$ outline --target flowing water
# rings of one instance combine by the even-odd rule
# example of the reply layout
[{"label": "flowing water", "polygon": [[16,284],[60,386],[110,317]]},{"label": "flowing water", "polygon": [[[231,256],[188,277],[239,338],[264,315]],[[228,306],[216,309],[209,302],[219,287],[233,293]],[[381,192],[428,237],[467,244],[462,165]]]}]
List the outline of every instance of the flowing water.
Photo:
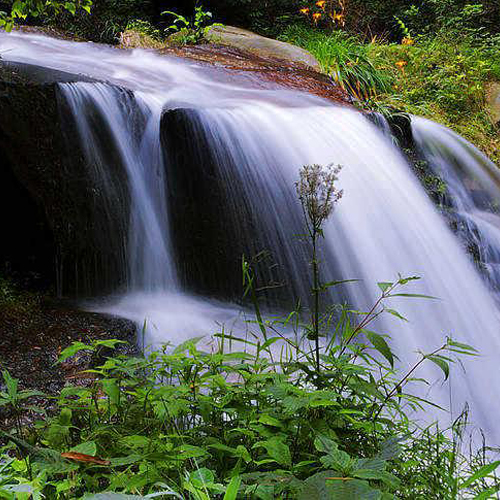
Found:
[{"label": "flowing water", "polygon": [[[376,282],[397,280],[397,274],[422,277],[408,292],[437,296],[438,300],[391,299],[391,306],[408,319],[406,323],[391,315],[377,323],[378,330],[390,334],[403,366],[417,360],[416,350],[430,351],[442,345],[446,336],[473,345],[481,352],[480,360],[465,360],[464,365],[454,367],[449,384],[441,384],[437,370],[427,365],[419,375],[434,381],[430,397],[452,410],[445,422],[457,415],[467,400],[472,405],[472,418],[495,442],[500,440],[495,418],[500,409],[498,311],[495,298],[500,247],[500,236],[494,204],[499,194],[496,169],[468,143],[441,127],[415,117],[413,124],[417,145],[448,186],[447,204],[467,227],[467,238],[473,238],[489,278],[485,281],[458,236],[450,229],[447,219],[436,209],[393,141],[360,113],[306,94],[263,83],[251,75],[205,67],[188,61],[139,50],[127,52],[91,44],[55,40],[38,35],[0,33],[0,52],[4,60],[28,63],[98,78],[102,83],[62,83],[59,90],[69,106],[94,179],[111,192],[114,184],[104,150],[113,147],[127,184],[126,289],[96,308],[133,319],[141,326],[146,320],[146,342],[152,345],[215,332],[222,323],[234,330],[244,329],[244,312],[233,304],[189,293],[190,281],[207,271],[194,267],[183,268],[184,262],[207,262],[216,272],[199,286],[220,291],[232,286],[231,276],[216,279],[227,263],[241,249],[251,252],[269,250],[281,275],[287,276],[294,297],[307,297],[308,249],[297,235],[301,233],[301,213],[293,187],[303,164],[341,164],[340,185],[345,194],[326,226],[322,257],[326,279],[361,279],[343,290],[358,309],[369,307],[380,294]],[[188,221],[182,218],[187,211],[199,220],[220,223],[221,247],[214,235],[205,234],[204,243],[216,253],[193,256]],[[93,124],[96,114],[108,131],[106,144]],[[197,197],[186,204],[177,189],[179,185]],[[264,278],[276,278],[273,271]]]}]

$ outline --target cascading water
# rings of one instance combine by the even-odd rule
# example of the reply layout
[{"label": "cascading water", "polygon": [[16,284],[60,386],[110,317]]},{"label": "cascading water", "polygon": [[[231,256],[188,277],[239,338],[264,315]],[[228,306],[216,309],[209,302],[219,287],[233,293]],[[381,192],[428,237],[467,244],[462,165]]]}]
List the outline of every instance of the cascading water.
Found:
[{"label": "cascading water", "polygon": [[484,267],[489,283],[497,294],[500,290],[500,218],[499,214],[500,180],[500,170],[485,155],[461,137],[446,128],[431,121],[418,117],[412,117],[413,136],[417,146],[432,171],[443,179],[447,187],[447,192],[443,197],[442,202],[447,214],[468,246],[476,255],[476,259],[480,265]]},{"label": "cascading water", "polygon": [[[162,105],[153,98],[148,100],[133,95],[119,88],[100,83],[60,84],[60,89],[71,109],[93,178],[95,183],[107,192],[112,192],[112,187],[115,182],[105,151],[113,148],[117,153],[116,158],[126,175],[129,193],[128,252],[127,264],[128,289],[151,291],[157,289],[176,289],[177,285],[169,236],[166,202],[166,184],[159,130]],[[96,113],[109,131],[103,144],[102,126],[97,126],[94,119]],[[124,200],[113,199],[115,203],[123,203]]]},{"label": "cascading water", "polygon": [[[481,360],[466,360],[465,373],[456,366],[449,384],[436,383],[431,392],[432,399],[451,409],[451,417],[461,411],[466,400],[472,403],[472,420],[485,429],[493,440],[500,440],[494,417],[500,409],[496,371],[500,342],[497,333],[498,312],[493,298],[464,249],[424,192],[399,150],[358,111],[341,107],[306,94],[255,82],[251,77],[222,70],[205,69],[188,62],[143,51],[126,52],[85,44],[55,40],[35,35],[0,35],[6,59],[85,74],[130,89],[126,91],[104,83],[63,84],[60,89],[70,107],[96,182],[112,187],[105,151],[109,147],[116,149],[119,166],[127,179],[128,233],[126,237],[128,286],[122,295],[100,309],[134,319],[139,325],[148,320],[147,343],[178,342],[187,337],[212,333],[218,329],[216,322],[234,324],[233,328],[243,328],[237,307],[182,292],[178,270],[183,264],[184,253],[175,251],[178,236],[190,230],[180,211],[189,209],[172,186],[188,186],[192,193],[204,193],[200,179],[208,179],[216,189],[197,200],[196,217],[217,214],[217,222],[232,228],[231,238],[238,238],[235,249],[268,250],[290,278],[296,297],[307,294],[307,250],[296,236],[301,232],[300,211],[293,188],[302,164],[342,164],[341,186],[346,194],[326,226],[323,260],[327,275],[339,279],[360,278],[363,283],[350,285],[345,291],[357,308],[366,308],[378,298],[377,282],[395,279],[397,274],[421,276],[422,280],[410,291],[439,297],[438,301],[391,299],[391,305],[409,320],[406,324],[391,316],[378,322],[382,333],[389,333],[403,364],[414,362],[416,349],[428,351],[440,346],[446,336],[475,346],[481,352]],[[477,215],[468,184],[454,179],[450,159],[466,146],[456,137],[442,139],[442,131],[416,119],[413,126],[420,146],[448,179],[457,209],[487,224],[490,216]],[[92,125],[96,113],[106,126],[112,144],[104,143]],[[497,194],[496,173],[485,175],[483,169],[472,172]],[[215,267],[224,267],[225,258],[232,253],[210,255]],[[467,164],[474,170],[479,158],[469,149]],[[427,366],[423,375],[433,381],[438,379],[433,369]],[[187,137],[171,135],[182,125]],[[487,243],[495,250],[500,248],[492,236]],[[438,147],[432,141],[439,134]],[[462,210],[459,203],[471,203]],[[194,171],[182,172],[191,165]]]}]

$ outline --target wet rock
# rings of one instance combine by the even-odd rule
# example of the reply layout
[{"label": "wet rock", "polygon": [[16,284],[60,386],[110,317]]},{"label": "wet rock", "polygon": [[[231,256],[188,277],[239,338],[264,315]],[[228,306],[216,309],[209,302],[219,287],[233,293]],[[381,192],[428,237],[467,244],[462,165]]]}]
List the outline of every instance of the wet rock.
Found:
[{"label": "wet rock", "polygon": [[292,64],[300,64],[314,70],[319,72],[321,69],[320,64],[312,54],[304,49],[288,43],[264,37],[243,29],[227,26],[219,26],[215,25],[209,29],[205,35],[205,39],[211,43],[236,48],[255,55],[262,58],[282,60]]},{"label": "wet rock", "polygon": [[489,86],[487,90],[487,110],[493,122],[500,128],[500,83],[496,82],[492,82]]},{"label": "wet rock", "polygon": [[[25,214],[27,219],[32,218],[47,226],[48,230],[44,231],[47,241],[38,243],[52,249],[53,254],[46,259],[44,272],[52,283],[56,284],[59,294],[79,296],[105,292],[122,283],[124,278],[121,274],[123,267],[117,256],[123,239],[109,237],[116,232],[123,232],[124,228],[109,223],[109,219],[123,220],[122,214],[111,214],[107,220],[102,217],[106,204],[105,193],[93,183],[83,153],[76,139],[77,131],[58,89],[58,84],[80,81],[93,81],[86,77],[26,64],[16,64],[0,61],[0,166],[2,170],[1,181],[8,180],[9,186],[2,185],[2,191],[18,192],[19,185],[28,192],[34,202],[32,213]],[[16,254],[16,239],[13,234],[3,234],[4,247],[10,246],[11,254]],[[10,213],[3,213],[0,219],[10,217]],[[117,173],[116,182],[120,186],[120,177]],[[124,209],[117,206],[116,211]]]}]

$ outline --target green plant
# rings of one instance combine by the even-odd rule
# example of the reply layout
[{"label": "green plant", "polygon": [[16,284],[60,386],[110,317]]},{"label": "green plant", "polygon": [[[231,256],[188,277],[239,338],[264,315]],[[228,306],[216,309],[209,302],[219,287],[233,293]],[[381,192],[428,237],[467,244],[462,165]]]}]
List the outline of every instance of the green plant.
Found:
[{"label": "green plant", "polygon": [[297,25],[289,27],[280,37],[281,40],[294,43],[310,51],[318,60],[324,72],[329,75],[344,89],[359,100],[369,100],[379,94],[388,92],[392,83],[392,75],[377,68],[370,56],[368,45],[363,45],[354,37],[340,31],[335,31],[330,34]]},{"label": "green plant", "polygon": [[[11,500],[22,490],[36,498],[73,498],[116,499],[166,497],[205,500],[213,498],[288,499],[412,499],[414,489],[427,499],[458,498],[457,494],[489,494],[498,491],[500,484],[493,475],[500,462],[490,462],[485,454],[478,462],[464,459],[455,442],[438,429],[421,431],[411,420],[409,411],[432,404],[407,391],[419,366],[426,361],[438,365],[446,379],[455,356],[476,355],[472,347],[447,339],[431,353],[419,353],[413,366],[397,369],[388,338],[371,330],[374,321],[384,313],[403,318],[386,304],[391,297],[422,299],[431,298],[401,290],[419,278],[410,277],[379,283],[380,296],[368,311],[356,311],[347,304],[327,306],[316,297],[341,282],[320,283],[317,254],[313,251],[313,299],[310,311],[298,308],[285,317],[270,318],[260,311],[257,283],[251,262],[243,261],[244,290],[254,305],[255,317],[242,332],[222,330],[214,336],[208,349],[200,348],[201,338],[191,339],[178,346],[168,346],[140,357],[104,356],[118,341],[77,342],[60,352],[60,364],[83,350],[94,352],[101,363],[87,372],[95,377],[91,386],[66,385],[58,395],[55,415],[37,424],[34,432],[27,436],[21,421],[8,432],[0,432],[7,444],[0,450],[6,458],[0,467],[0,496]],[[334,185],[339,168],[304,167],[297,188],[303,205],[308,237],[319,246],[324,223],[340,195]],[[17,383],[7,375],[4,400],[20,414],[25,410],[19,403],[30,395],[18,391]],[[414,472],[424,462],[428,468]]]},{"label": "green plant", "polygon": [[128,22],[125,30],[131,30],[143,35],[146,35],[156,40],[161,39],[161,31],[153,26],[149,21],[145,20],[137,19],[133,19]]},{"label": "green plant", "polygon": [[57,0],[51,0],[47,1],[39,0],[15,0],[11,6],[10,12],[0,11],[0,27],[2,27],[7,31],[11,31],[16,21],[23,21],[30,17],[36,18],[49,15],[55,15],[65,11],[74,16],[80,9],[89,14],[92,6],[92,0],[79,0],[75,1]]},{"label": "green plant", "polygon": [[162,12],[162,15],[169,15],[174,17],[174,23],[166,29],[168,31],[179,34],[178,41],[182,44],[196,44],[202,39],[205,33],[207,21],[212,18],[212,13],[204,10],[201,5],[196,5],[194,15],[192,19],[190,19],[177,13],[170,11],[166,11]]}]

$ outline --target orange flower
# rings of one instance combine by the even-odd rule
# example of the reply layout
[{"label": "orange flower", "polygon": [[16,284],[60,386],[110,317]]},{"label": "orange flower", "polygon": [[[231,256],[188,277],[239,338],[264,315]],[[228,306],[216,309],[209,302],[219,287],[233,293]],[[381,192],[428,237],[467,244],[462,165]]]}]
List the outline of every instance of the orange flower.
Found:
[{"label": "orange flower", "polygon": [[326,2],[326,0],[318,0],[316,3],[316,4],[319,8],[324,9]]},{"label": "orange flower", "polygon": [[337,13],[335,10],[331,16],[330,16],[335,22],[339,22],[341,23],[343,21],[344,17],[342,13]]},{"label": "orange flower", "polygon": [[317,23],[320,18],[322,17],[322,14],[320,13],[314,13],[312,17],[313,17],[314,22]]},{"label": "orange flower", "polygon": [[300,13],[305,14],[303,15],[308,15],[310,11],[310,9],[308,8],[302,8],[301,10],[300,8]]},{"label": "orange flower", "polygon": [[406,61],[402,60],[399,60],[401,61],[397,61],[395,64],[403,73],[404,71],[404,67],[408,64]]},{"label": "orange flower", "polygon": [[414,45],[415,42],[414,41],[411,37],[404,37],[401,43],[404,45]]}]

